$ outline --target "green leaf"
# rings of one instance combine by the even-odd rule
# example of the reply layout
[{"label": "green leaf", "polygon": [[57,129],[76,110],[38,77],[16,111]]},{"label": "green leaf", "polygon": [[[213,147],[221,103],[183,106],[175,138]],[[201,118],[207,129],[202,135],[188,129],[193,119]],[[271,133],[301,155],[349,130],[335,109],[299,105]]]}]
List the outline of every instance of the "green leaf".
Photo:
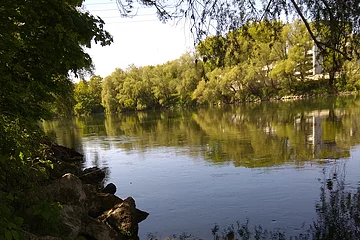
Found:
[{"label": "green leaf", "polygon": [[24,155],[21,151],[19,154],[19,158],[23,161],[24,159]]},{"label": "green leaf", "polygon": [[12,236],[15,240],[19,240],[20,238],[19,233],[17,231],[13,230],[11,230]]},{"label": "green leaf", "polygon": [[44,219],[49,220],[52,214],[50,210],[46,209],[45,211],[44,209],[44,213],[43,211],[41,215]]},{"label": "green leaf", "polygon": [[23,224],[24,219],[20,217],[15,217],[14,219],[15,225],[16,223],[19,227],[20,226]]},{"label": "green leaf", "polygon": [[11,201],[15,200],[14,199],[14,197],[12,193],[10,193],[7,195],[7,199]]},{"label": "green leaf", "polygon": [[12,233],[8,230],[6,228],[5,233],[5,239],[8,240],[12,240],[13,238],[12,237]]},{"label": "green leaf", "polygon": [[14,223],[10,222],[8,222],[7,227],[9,229],[15,229],[17,227]]}]

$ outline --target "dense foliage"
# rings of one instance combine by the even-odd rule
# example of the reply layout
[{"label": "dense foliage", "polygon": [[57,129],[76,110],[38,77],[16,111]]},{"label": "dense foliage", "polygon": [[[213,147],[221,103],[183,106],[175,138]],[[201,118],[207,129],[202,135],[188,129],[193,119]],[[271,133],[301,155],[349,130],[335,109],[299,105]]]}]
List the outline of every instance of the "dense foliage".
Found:
[{"label": "dense foliage", "polygon": [[75,85],[74,96],[76,103],[74,107],[75,114],[80,115],[88,115],[98,113],[103,113],[103,108],[101,104],[101,90],[102,78],[99,76],[94,76],[88,81],[82,80]]},{"label": "dense foliage", "polygon": [[137,4],[153,7],[157,10],[159,19],[165,22],[171,19],[184,19],[189,25],[196,42],[200,42],[205,37],[214,34],[218,36],[224,35],[239,28],[246,26],[249,22],[278,21],[286,19],[288,23],[294,19],[300,19],[305,26],[309,35],[323,56],[328,58],[329,85],[332,87],[334,83],[336,71],[340,70],[345,60],[351,60],[359,57],[359,51],[360,43],[359,39],[360,27],[360,5],[358,0],[348,0],[344,1],[330,0],[315,1],[313,0],[304,0],[300,1],[292,0],[244,0],[240,1],[224,0],[211,1],[205,0],[191,0],[161,1],[157,0],[151,1],[145,0],[127,1],[117,0],[120,12],[126,16],[132,15]]},{"label": "dense foliage", "polygon": [[[344,60],[342,64],[337,66],[335,72],[333,58],[329,55],[314,57],[314,43],[305,26],[299,20],[287,25],[280,22],[263,22],[259,23],[250,23],[234,31],[230,31],[224,36],[212,36],[199,43],[194,54],[186,54],[178,59],[156,66],[137,67],[132,65],[125,70],[117,69],[103,80],[101,86],[101,102],[107,113],[131,110],[137,110],[206,104],[218,104],[279,98],[286,96],[320,94],[336,91],[353,91],[359,89],[359,65],[357,60]],[[314,62],[322,68],[323,74],[314,74]],[[95,109],[95,104],[86,112],[80,112],[77,107],[76,112],[82,114],[92,113]],[[88,102],[89,98],[79,102],[77,106],[85,106]],[[81,81],[77,86],[77,91],[85,84]],[[336,73],[336,79],[330,79],[330,75]],[[80,93],[76,91],[76,97]]]},{"label": "dense foliage", "polygon": [[[92,40],[106,46],[112,42],[112,37],[103,28],[104,21],[80,9],[83,0],[56,0],[52,1],[36,0],[20,1],[2,0],[0,7],[0,70],[1,74],[0,81],[0,167],[1,170],[0,185],[0,239],[19,239],[21,234],[20,227],[24,224],[41,224],[42,220],[24,223],[24,210],[34,204],[27,194],[29,189],[37,186],[42,180],[46,179],[46,168],[51,166],[42,142],[44,137],[37,124],[39,120],[50,116],[51,111],[70,111],[67,102],[71,101],[72,89],[72,83],[69,77],[70,73],[77,75],[92,69],[92,62],[90,56],[84,51],[84,47],[90,47]],[[45,206],[49,205],[39,204],[40,210],[34,212],[47,220],[53,211]],[[43,215],[40,209],[47,209]]]},{"label": "dense foliage", "polygon": [[128,110],[138,110],[177,106],[194,105],[192,94],[196,88],[204,72],[202,63],[195,63],[195,58],[188,53],[176,60],[168,62],[162,65],[141,67],[137,67],[133,65],[129,66],[126,70],[117,69],[109,76],[104,79],[102,85],[102,103],[107,113]]}]

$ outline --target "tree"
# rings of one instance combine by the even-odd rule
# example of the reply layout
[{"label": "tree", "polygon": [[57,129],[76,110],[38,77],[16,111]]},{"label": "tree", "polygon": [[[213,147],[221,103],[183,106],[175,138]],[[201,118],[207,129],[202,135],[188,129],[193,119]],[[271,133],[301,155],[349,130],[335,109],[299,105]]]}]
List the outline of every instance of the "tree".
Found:
[{"label": "tree", "polygon": [[152,81],[153,83],[152,88],[152,92],[157,101],[159,105],[163,107],[167,107],[174,104],[176,100],[176,88],[179,83],[178,72],[179,67],[176,61],[171,61],[159,66],[154,69],[154,73]]},{"label": "tree", "polygon": [[[43,139],[43,133],[39,130],[38,121],[49,116],[51,105],[72,94],[72,84],[69,78],[70,73],[79,75],[92,69],[92,62],[90,57],[85,51],[85,47],[91,47],[92,40],[104,46],[109,44],[113,41],[111,35],[103,29],[104,22],[100,19],[81,9],[82,0],[32,0],[22,1],[2,0],[0,7],[0,73],[0,168],[3,172],[0,178],[0,239],[19,239],[20,228],[24,220],[20,217],[25,208],[35,201],[25,194],[29,189],[46,178],[46,167],[50,164],[44,150]],[[37,222],[26,222],[31,225]]]},{"label": "tree", "polygon": [[177,93],[179,100],[179,104],[187,106],[195,104],[191,96],[204,74],[204,66],[202,61],[197,61],[194,55],[188,53],[183,55],[177,60],[179,67],[179,75],[178,73],[179,82],[176,87]]},{"label": "tree", "polygon": [[286,94],[294,94],[294,83],[299,80],[305,81],[308,75],[312,74],[313,61],[312,56],[309,52],[313,47],[313,43],[309,35],[306,30],[305,25],[299,21],[296,21],[292,24],[287,24],[281,33],[282,43],[280,48],[283,48],[280,54],[285,56],[279,61],[277,63],[271,71],[270,76],[274,79],[281,79],[281,85]]},{"label": "tree", "polygon": [[148,100],[151,93],[149,83],[150,82],[144,81],[142,73],[143,69],[137,67],[131,64],[126,71],[125,77],[123,82],[117,87],[118,91],[117,97],[116,97],[119,103],[119,109],[126,110],[142,110],[148,108]]},{"label": "tree", "polygon": [[74,110],[77,115],[89,115],[95,113],[99,113],[103,112],[103,106],[101,105],[102,79],[100,76],[94,76],[88,81],[82,80],[76,84],[74,92],[74,96],[76,103]]},{"label": "tree", "polygon": [[30,0],[25,2],[4,0],[0,9],[0,27],[2,31],[0,42],[1,55],[0,60],[0,70],[2,74],[0,81],[1,86],[0,93],[0,113],[38,119],[44,117],[45,110],[43,106],[43,102],[54,102],[54,94],[69,84],[69,72],[79,75],[86,70],[91,70],[92,62],[90,56],[85,52],[84,47],[91,47],[91,41],[98,42],[103,45],[108,45],[113,41],[109,33],[103,30],[104,21],[80,9],[82,2],[78,0],[68,1],[56,0],[51,2]]},{"label": "tree", "polygon": [[210,71],[214,70],[214,69],[219,67],[220,68],[225,66],[226,45],[226,41],[224,37],[220,36],[211,36],[200,42],[197,46],[197,50],[198,54],[202,57],[203,61]]},{"label": "tree", "polygon": [[[255,98],[261,99],[273,97],[276,93],[279,84],[279,80],[273,78],[271,72],[278,63],[286,58],[286,41],[280,37],[284,27],[283,22],[272,22],[250,23],[234,31],[229,32],[226,37],[218,36],[220,37],[213,36],[209,37],[210,41],[207,38],[198,45],[203,46],[207,46],[207,50],[198,49],[198,54],[202,59],[206,58],[208,62],[216,62],[206,69],[210,73],[206,75],[209,84],[202,84],[193,96],[194,98],[205,95],[199,95],[201,89],[207,89],[207,93],[214,92],[217,87],[221,97],[217,99],[221,102],[228,102],[226,103],[248,100]],[[218,47],[208,43],[217,42],[216,38],[220,38],[222,43],[222,51],[219,53],[213,49]],[[216,64],[218,58],[222,59],[222,64]],[[214,67],[221,68],[223,71],[215,69],[211,71]],[[207,52],[214,53],[214,54],[207,54]],[[220,57],[216,55],[218,53]]]}]

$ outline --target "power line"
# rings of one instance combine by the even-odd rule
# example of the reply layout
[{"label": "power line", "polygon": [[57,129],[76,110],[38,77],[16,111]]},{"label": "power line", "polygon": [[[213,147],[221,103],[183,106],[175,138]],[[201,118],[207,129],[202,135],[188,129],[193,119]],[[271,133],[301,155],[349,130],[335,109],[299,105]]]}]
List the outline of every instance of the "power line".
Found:
[{"label": "power line", "polygon": [[[110,2],[94,3],[84,3],[83,6],[89,5],[88,6],[104,5],[113,4],[117,4],[117,3],[115,0],[114,2]],[[175,6],[170,6],[172,5],[165,7],[168,8],[174,8],[183,6],[187,6],[187,4],[183,4],[185,3]],[[145,8],[150,8],[148,7],[142,7]]]},{"label": "power line", "polygon": [[[92,12],[102,12],[113,11],[117,11],[121,10],[119,8],[105,9],[95,9],[87,8],[86,4],[85,6],[84,4],[84,10]],[[134,8],[133,11],[139,10],[140,9],[152,9],[148,7],[136,7],[138,8]]]},{"label": "power line", "polygon": [[106,22],[106,24],[122,24],[135,23],[150,22],[161,22],[157,19],[152,19],[154,20],[143,20],[131,21],[115,22]]},{"label": "power line", "polygon": [[114,2],[109,2],[95,3],[88,3],[83,5],[99,5],[114,4],[115,3],[116,4],[115,0]]},{"label": "power line", "polygon": [[[102,17],[103,19],[118,18],[125,18],[123,17],[119,15],[120,16],[106,16]],[[155,14],[138,14],[140,15],[136,15],[136,17],[151,16],[158,16]]]},{"label": "power line", "polygon": [[115,9],[98,9],[90,10],[93,12],[108,11],[119,11],[119,9],[117,8]]},{"label": "power line", "polygon": [[[86,6],[94,6],[99,5],[116,4],[117,6],[116,2],[106,2],[104,3],[93,3],[83,4],[83,5],[86,9]],[[168,6],[165,8],[171,9],[175,9],[175,8],[187,6],[187,4],[180,4],[182,5],[174,6]],[[136,8],[139,9],[148,9],[152,7],[150,7],[138,5],[140,6]],[[105,9],[95,10],[95,9],[92,11],[100,11],[115,10],[119,10],[117,9]]]}]

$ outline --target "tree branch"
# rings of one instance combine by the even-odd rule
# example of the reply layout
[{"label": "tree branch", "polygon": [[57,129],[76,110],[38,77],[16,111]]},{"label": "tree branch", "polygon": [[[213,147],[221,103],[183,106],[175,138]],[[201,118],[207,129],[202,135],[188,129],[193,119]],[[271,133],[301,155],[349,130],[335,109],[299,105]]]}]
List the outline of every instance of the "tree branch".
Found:
[{"label": "tree branch", "polygon": [[261,16],[260,20],[261,22],[269,10],[271,4],[273,0],[269,0],[269,1],[265,10],[264,11],[263,15]]},{"label": "tree branch", "polygon": [[295,1],[296,0],[291,0],[291,2],[295,8],[300,17],[305,25],[305,26],[307,30],[314,42],[320,50],[324,51],[324,47],[327,48],[328,48],[340,54],[346,58],[347,60],[351,60],[351,57],[350,57],[344,52],[331,46],[316,39],[316,37],[311,29],[310,25],[303,14],[301,10]]}]

